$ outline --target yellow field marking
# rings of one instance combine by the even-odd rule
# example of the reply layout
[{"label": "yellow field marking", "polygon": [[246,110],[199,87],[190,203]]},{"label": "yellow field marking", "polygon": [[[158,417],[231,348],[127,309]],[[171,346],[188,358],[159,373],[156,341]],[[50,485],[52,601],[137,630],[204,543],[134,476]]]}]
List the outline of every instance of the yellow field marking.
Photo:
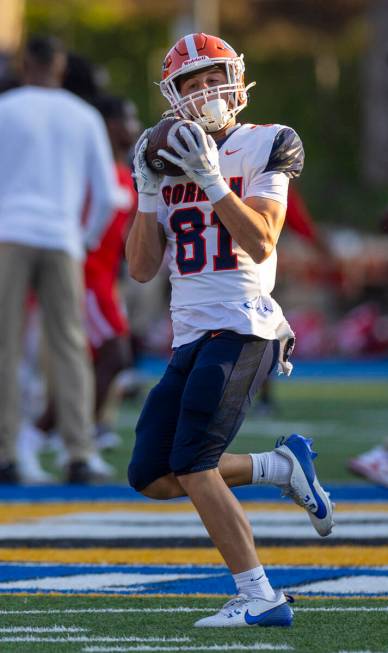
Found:
[{"label": "yellow field marking", "polygon": [[[187,564],[201,565],[224,564],[219,553],[214,548],[198,548],[176,549],[165,548],[155,549],[114,549],[102,548],[95,548],[62,549],[52,548],[30,549],[28,548],[0,549],[0,562],[37,562],[65,564],[124,564],[170,564],[174,565]],[[294,547],[268,547],[258,548],[258,553],[263,564],[270,565],[304,565],[327,566],[375,566],[388,565],[388,546],[334,546],[316,546]]]},{"label": "yellow field marking", "polygon": [[[371,512],[388,512],[388,502],[370,503],[359,503],[355,502],[353,503],[339,502],[335,502],[335,512],[358,512],[362,511]],[[297,509],[297,506],[294,507]]]},{"label": "yellow field marking", "polygon": [[[173,513],[182,512],[191,513],[196,511],[190,502],[170,503],[154,502],[150,503],[134,502],[60,502],[38,504],[34,503],[0,504],[0,523],[10,523],[20,520],[34,520],[39,518],[63,515],[75,513],[93,512],[98,513],[117,511],[132,512],[158,512]],[[299,507],[293,504],[278,502],[241,502],[245,510],[259,512],[275,511],[288,512],[300,511]],[[344,502],[336,505],[336,511],[341,512],[369,511],[374,512],[388,512],[388,503],[356,503],[350,504]]]}]

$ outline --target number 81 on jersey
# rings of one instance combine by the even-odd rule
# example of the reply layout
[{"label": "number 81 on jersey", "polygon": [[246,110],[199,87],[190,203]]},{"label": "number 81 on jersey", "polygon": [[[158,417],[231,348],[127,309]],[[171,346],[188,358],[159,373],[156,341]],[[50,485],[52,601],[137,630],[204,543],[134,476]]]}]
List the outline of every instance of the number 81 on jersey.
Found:
[{"label": "number 81 on jersey", "polygon": [[[176,235],[176,245],[177,249],[176,260],[179,272],[183,275],[198,273],[202,271],[207,263],[207,242],[204,233],[209,227],[205,223],[205,214],[197,207],[176,209],[170,217],[170,225],[172,230]],[[229,233],[217,216],[216,212],[212,211],[210,216],[211,228],[217,228],[217,253],[213,255],[213,271],[238,270],[238,256],[232,252],[232,239]]]}]

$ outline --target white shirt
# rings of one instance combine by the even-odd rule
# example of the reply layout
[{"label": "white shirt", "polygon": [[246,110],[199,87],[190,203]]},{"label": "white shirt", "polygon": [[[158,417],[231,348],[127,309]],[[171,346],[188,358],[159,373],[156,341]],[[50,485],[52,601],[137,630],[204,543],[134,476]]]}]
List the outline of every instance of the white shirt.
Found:
[{"label": "white shirt", "polygon": [[[263,263],[257,264],[231,237],[217,217],[211,204],[196,185],[187,176],[177,177],[165,177],[162,185],[157,218],[163,224],[170,256],[170,278],[172,289],[171,309],[174,334],[173,347],[193,341],[209,330],[228,329],[244,334],[252,334],[268,339],[276,339],[275,330],[284,317],[280,306],[271,298],[276,276],[277,256],[276,247]],[[281,125],[259,125],[245,124],[237,127],[219,147],[220,171],[228,184],[242,200],[255,196],[273,199],[287,207],[288,177],[298,176],[303,166],[303,149],[299,138],[293,130]]]},{"label": "white shirt", "polygon": [[[104,123],[98,112],[81,99],[63,89],[26,86],[0,94],[0,241],[63,250],[80,259],[83,254],[83,241],[89,246],[95,246],[117,202],[113,159]],[[81,223],[82,213],[88,188],[91,194],[91,206],[87,226],[84,234]]]}]

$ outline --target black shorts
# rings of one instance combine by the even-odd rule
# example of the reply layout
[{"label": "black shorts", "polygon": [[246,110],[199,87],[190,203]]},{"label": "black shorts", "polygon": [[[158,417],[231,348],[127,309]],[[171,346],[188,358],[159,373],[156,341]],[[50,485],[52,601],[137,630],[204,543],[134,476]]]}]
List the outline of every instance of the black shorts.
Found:
[{"label": "black shorts", "polygon": [[216,468],[220,457],[235,436],[242,423],[248,408],[257,391],[273,368],[278,357],[278,340],[265,340],[255,336],[238,334],[232,331],[223,330],[209,332],[197,340],[176,349],[162,379],[151,391],[145,403],[136,428],[136,440],[128,472],[130,485],[140,491],[153,481],[172,472],[178,475]]}]

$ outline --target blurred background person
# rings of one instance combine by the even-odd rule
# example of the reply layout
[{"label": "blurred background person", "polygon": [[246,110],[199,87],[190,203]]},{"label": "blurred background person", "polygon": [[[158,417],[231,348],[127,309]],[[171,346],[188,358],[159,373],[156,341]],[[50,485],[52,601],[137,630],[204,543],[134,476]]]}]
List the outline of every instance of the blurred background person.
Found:
[{"label": "blurred background person", "polygon": [[[120,296],[117,282],[124,253],[124,244],[137,209],[137,196],[128,162],[128,152],[138,137],[140,125],[134,104],[120,97],[105,95],[95,100],[95,104],[105,121],[114,157],[117,183],[127,194],[127,205],[113,213],[96,249],[88,252],[84,266],[84,274],[86,290],[85,323],[89,346],[92,353],[95,388],[95,408],[94,412],[96,444],[98,449],[112,449],[120,443],[119,435],[114,432],[114,425],[105,423],[105,407],[111,384],[119,372],[130,367],[132,361],[128,320]],[[47,473],[40,466],[39,455],[50,443],[47,439],[57,429],[55,405],[51,397],[45,411],[34,423],[25,422],[19,436],[21,444],[19,465],[30,482],[46,482]],[[56,439],[57,461],[62,465],[66,459],[60,443]],[[109,473],[114,473],[107,465],[102,468]],[[96,460],[94,455],[91,462],[93,468]],[[87,222],[88,205],[84,215]]]},{"label": "blurred background person", "polygon": [[[69,458],[66,480],[70,483],[85,483],[97,478],[87,463],[95,450],[91,430],[93,387],[81,311],[83,299],[82,267],[83,247],[90,249],[95,247],[117,200],[112,155],[104,124],[97,111],[61,87],[66,65],[66,53],[61,43],[53,37],[31,37],[27,43],[23,60],[22,87],[3,93],[0,97],[0,274],[0,418],[0,483],[17,483],[21,480],[16,459],[16,436],[20,414],[17,375],[24,310],[28,292],[33,288],[41,306],[54,374],[53,385],[60,430],[66,444]],[[90,216],[84,232],[81,226],[81,214],[87,187],[91,195]]]},{"label": "blurred background person", "polygon": [[75,52],[68,52],[67,64],[62,84],[63,88],[73,93],[88,102],[93,104],[96,99],[103,91],[101,83],[103,80],[96,67],[89,59]]}]

